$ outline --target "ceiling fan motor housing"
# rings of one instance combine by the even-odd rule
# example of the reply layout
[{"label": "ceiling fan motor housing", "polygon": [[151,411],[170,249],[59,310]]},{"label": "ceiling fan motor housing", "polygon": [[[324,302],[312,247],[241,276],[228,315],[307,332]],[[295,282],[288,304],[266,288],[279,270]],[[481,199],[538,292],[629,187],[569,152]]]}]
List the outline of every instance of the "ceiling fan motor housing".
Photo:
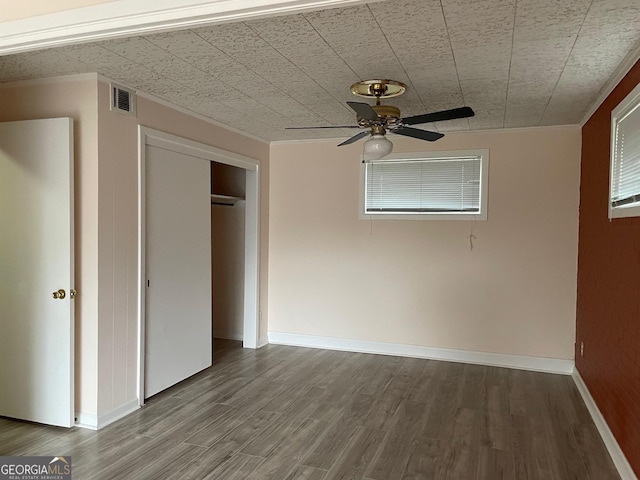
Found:
[{"label": "ceiling fan motor housing", "polygon": [[380,119],[373,121],[358,116],[358,124],[363,128],[372,128],[378,125],[389,127],[393,127],[399,124],[401,114],[399,108],[388,105],[373,105],[371,107]]},{"label": "ceiling fan motor housing", "polygon": [[379,117],[388,119],[393,118],[400,119],[400,112],[399,108],[389,105],[374,105],[372,107]]}]

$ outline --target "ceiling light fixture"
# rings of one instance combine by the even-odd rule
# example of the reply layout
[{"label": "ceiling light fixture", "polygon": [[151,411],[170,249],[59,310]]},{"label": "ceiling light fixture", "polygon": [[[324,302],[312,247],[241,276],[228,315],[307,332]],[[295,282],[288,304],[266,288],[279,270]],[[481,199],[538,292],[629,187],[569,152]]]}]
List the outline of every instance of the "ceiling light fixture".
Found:
[{"label": "ceiling light fixture", "polygon": [[394,144],[389,140],[388,140],[384,134],[373,134],[370,139],[365,142],[363,146],[364,152],[365,160],[378,160],[391,153]]}]

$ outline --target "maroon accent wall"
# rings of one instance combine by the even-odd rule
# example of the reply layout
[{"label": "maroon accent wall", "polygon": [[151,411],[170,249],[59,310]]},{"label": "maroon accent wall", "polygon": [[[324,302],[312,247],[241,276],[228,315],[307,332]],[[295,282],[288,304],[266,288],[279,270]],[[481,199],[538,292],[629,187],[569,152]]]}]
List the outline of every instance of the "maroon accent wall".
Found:
[{"label": "maroon accent wall", "polygon": [[[608,193],[610,156],[611,112],[640,81],[640,60],[635,65],[582,128],[582,144],[577,292],[576,366],[636,474],[640,476],[640,218],[632,218],[608,220]],[[584,342],[584,357],[580,355],[580,342]]]}]

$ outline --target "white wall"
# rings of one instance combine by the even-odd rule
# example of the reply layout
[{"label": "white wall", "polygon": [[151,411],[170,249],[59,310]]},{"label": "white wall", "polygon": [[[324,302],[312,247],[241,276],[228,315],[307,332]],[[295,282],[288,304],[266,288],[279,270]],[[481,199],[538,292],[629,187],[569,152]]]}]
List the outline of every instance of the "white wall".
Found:
[{"label": "white wall", "polygon": [[467,221],[358,220],[358,210],[361,143],[336,148],[334,142],[275,144],[270,149],[269,331],[496,353],[570,359],[574,357],[580,132],[576,126],[479,133],[451,133],[435,144],[394,136],[395,152],[489,148],[490,154],[488,221],[474,224],[474,249],[470,251],[469,236],[474,223]]}]

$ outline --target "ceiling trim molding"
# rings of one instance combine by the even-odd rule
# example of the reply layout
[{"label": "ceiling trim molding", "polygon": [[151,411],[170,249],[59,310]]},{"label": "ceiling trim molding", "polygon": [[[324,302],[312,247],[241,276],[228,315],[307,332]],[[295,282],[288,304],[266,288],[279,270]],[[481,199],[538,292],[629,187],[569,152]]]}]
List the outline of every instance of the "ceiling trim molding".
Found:
[{"label": "ceiling trim molding", "polygon": [[[276,146],[279,145],[286,145],[305,144],[328,143],[334,143],[344,141],[348,136],[342,137],[319,138],[313,139],[299,139],[277,140],[270,141],[270,145]],[[351,145],[359,145],[355,143]]]},{"label": "ceiling trim molding", "polygon": [[0,55],[30,51],[51,47],[156,32],[265,17],[362,4],[381,0],[216,0],[212,1],[194,0],[119,0],[113,2],[0,23]]},{"label": "ceiling trim molding", "polygon": [[[268,140],[230,126],[167,101],[160,98],[135,89],[129,85],[121,84],[125,87],[135,91],[137,96],[156,103],[209,124],[243,136],[266,145],[271,144]],[[80,81],[98,81],[108,85],[115,81],[108,77],[98,73],[92,72],[51,77],[13,81],[4,83],[0,83],[0,89],[17,88],[37,85],[61,83]]]},{"label": "ceiling trim molding", "polygon": [[507,127],[491,129],[490,128],[470,130],[442,131],[445,135],[453,135],[473,133],[488,133],[505,134],[517,132],[537,131],[542,129],[549,130],[547,129],[559,130],[563,129],[574,130],[579,130],[581,125],[573,124],[564,124],[562,125],[541,125],[525,127]]},{"label": "ceiling trim molding", "polygon": [[596,98],[587,109],[579,125],[582,128],[612,92],[615,88],[631,69],[640,59],[640,44],[632,50],[629,53],[616,69],[613,74],[605,84]]},{"label": "ceiling trim molding", "polygon": [[50,84],[83,81],[96,81],[99,77],[98,73],[82,73],[50,77],[20,80],[13,81],[4,83],[0,83],[0,89],[9,88],[17,88],[35,85]]},{"label": "ceiling trim molding", "polygon": [[[572,124],[567,124],[563,125],[536,126],[528,127],[511,127],[491,129],[467,130],[444,131],[445,136],[449,136],[475,134],[506,134],[531,131],[543,130],[580,130],[582,125]],[[269,143],[274,146],[279,145],[317,143],[337,142],[344,141],[348,136],[339,137],[295,140],[297,139],[287,140],[274,140]],[[398,137],[392,136],[393,139],[402,139],[403,142],[412,142],[417,140],[404,137]]]},{"label": "ceiling trim molding", "polygon": [[[179,106],[155,96],[136,89],[125,84],[124,86],[136,92],[137,96],[171,109],[175,111],[228,131],[259,142],[269,146],[269,141],[265,139],[222,123],[211,118],[195,112],[183,107]],[[108,84],[114,81],[103,75],[99,74],[97,76],[99,81]]]}]

